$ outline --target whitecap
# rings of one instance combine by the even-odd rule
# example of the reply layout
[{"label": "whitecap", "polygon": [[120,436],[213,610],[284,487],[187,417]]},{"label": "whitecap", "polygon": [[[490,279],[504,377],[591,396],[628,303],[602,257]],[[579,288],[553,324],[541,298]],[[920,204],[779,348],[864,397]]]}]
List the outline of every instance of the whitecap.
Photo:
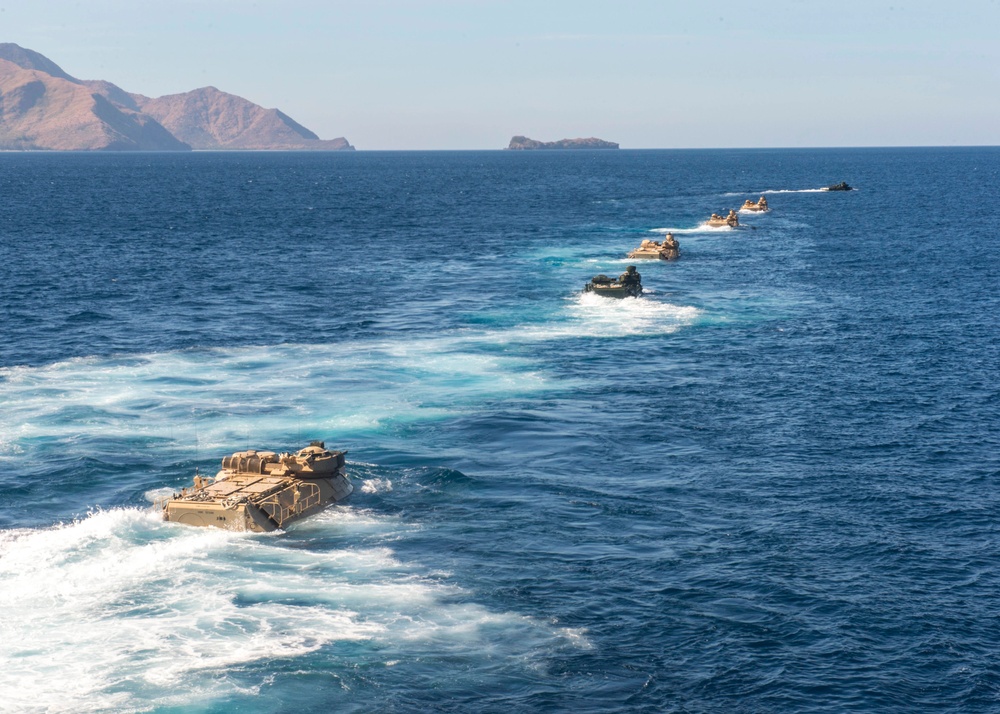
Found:
[{"label": "whitecap", "polygon": [[799,189],[771,189],[757,192],[761,194],[778,194],[801,193],[810,193],[825,192],[829,190],[826,186],[821,188]]},{"label": "whitecap", "polygon": [[361,493],[372,494],[389,492],[393,490],[392,481],[388,479],[374,478],[376,479],[364,479],[360,488]]},{"label": "whitecap", "polygon": [[678,234],[713,233],[716,232],[728,232],[734,230],[732,226],[710,226],[704,223],[692,228],[654,228],[648,232],[663,234],[669,233]]},{"label": "whitecap", "polygon": [[151,510],[127,508],[96,512],[79,521],[50,528],[0,531],[0,609],[5,613],[0,622],[0,698],[15,711],[73,712],[141,710],[220,700],[255,690],[239,673],[254,663],[304,658],[338,641],[371,642],[393,662],[407,653],[407,642],[433,640],[436,647],[481,655],[497,649],[532,657],[541,642],[555,648],[566,634],[520,614],[491,611],[470,601],[461,589],[400,562],[390,547],[356,545],[359,535],[392,537],[411,526],[394,518],[340,507],[303,522],[306,536],[318,531],[335,544],[325,549],[283,548],[284,539],[165,523]]}]

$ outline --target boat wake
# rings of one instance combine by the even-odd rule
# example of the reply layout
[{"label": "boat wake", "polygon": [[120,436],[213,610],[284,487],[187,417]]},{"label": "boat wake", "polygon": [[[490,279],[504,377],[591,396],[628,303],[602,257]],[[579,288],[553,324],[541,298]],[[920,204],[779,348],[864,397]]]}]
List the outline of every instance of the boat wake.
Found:
[{"label": "boat wake", "polygon": [[[579,294],[545,321],[500,329],[459,330],[427,338],[312,345],[293,344],[155,353],[118,358],[78,358],[44,366],[0,368],[0,400],[8,406],[0,416],[0,454],[29,460],[45,451],[45,443],[85,441],[91,457],[113,464],[124,443],[162,443],[160,449],[180,449],[165,460],[188,460],[193,444],[201,454],[231,453],[233,443],[246,443],[251,433],[259,443],[279,443],[296,433],[333,434],[346,441],[391,432],[404,424],[448,419],[483,401],[538,393],[555,387],[535,360],[495,350],[497,344],[528,344],[583,337],[669,333],[691,322],[700,311],[651,299],[617,301]],[[311,385],[308,404],[289,396],[301,394],[303,384]],[[65,469],[79,468],[68,462]]]},{"label": "boat wake", "polygon": [[824,192],[828,191],[828,187],[819,187],[821,188],[797,189],[772,189],[741,192],[728,192],[721,195],[727,197],[735,197],[739,196],[779,194],[806,193],[811,193]]},{"label": "boat wake", "polygon": [[492,612],[471,602],[455,587],[400,563],[388,547],[358,547],[355,542],[389,541],[414,527],[394,518],[346,508],[326,512],[303,523],[306,535],[318,532],[343,543],[327,549],[288,547],[287,539],[167,524],[149,510],[127,508],[97,512],[77,522],[50,528],[0,531],[0,606],[5,614],[0,624],[0,686],[6,706],[16,711],[87,712],[169,708],[253,693],[269,679],[270,662],[293,662],[296,669],[309,669],[308,655],[322,649],[336,660],[335,642],[376,643],[372,654],[387,663],[406,659],[412,643],[422,642],[441,657],[473,658],[496,649],[494,638],[517,650],[492,654],[528,660],[541,649],[588,646],[583,632],[560,630],[516,614]]},{"label": "boat wake", "polygon": [[829,189],[825,187],[820,188],[802,189],[778,189],[761,191],[760,193],[765,195],[770,194],[779,194],[802,193],[808,193],[827,192]]},{"label": "boat wake", "polygon": [[[497,342],[496,336],[481,333],[412,340],[378,341],[332,345],[281,345],[155,353],[122,359],[96,358],[76,359],[44,366],[0,368],[0,402],[10,405],[0,415],[1,453],[26,458],[48,438],[68,443],[88,439],[91,456],[113,461],[115,455],[100,453],[100,443],[117,450],[136,440],[198,446],[201,453],[229,453],[233,443],[246,443],[249,433],[266,444],[299,433],[332,433],[345,440],[383,431],[390,425],[445,418],[480,400],[536,392],[549,386],[530,360],[491,353],[479,345]],[[301,394],[303,384],[311,385],[308,405],[291,395]]]},{"label": "boat wake", "polygon": [[613,338],[636,335],[670,334],[694,322],[702,312],[693,306],[678,306],[657,300],[648,295],[652,291],[646,290],[647,296],[636,298],[611,299],[590,293],[582,293],[571,304],[569,310],[574,322],[573,329],[582,333],[584,325],[588,336]]},{"label": "boat wake", "polygon": [[700,224],[696,227],[692,228],[653,228],[649,232],[661,234],[671,233],[675,235],[684,234],[697,234],[704,233],[727,232],[734,229],[730,226],[710,226],[706,224]]}]

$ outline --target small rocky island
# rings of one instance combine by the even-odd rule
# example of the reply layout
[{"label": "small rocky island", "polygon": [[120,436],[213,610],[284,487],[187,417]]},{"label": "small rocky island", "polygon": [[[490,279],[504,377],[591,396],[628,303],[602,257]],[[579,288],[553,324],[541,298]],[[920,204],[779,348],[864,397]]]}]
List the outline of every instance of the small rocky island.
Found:
[{"label": "small rocky island", "polygon": [[564,139],[552,142],[542,142],[522,136],[513,136],[506,150],[586,150],[619,149],[619,144],[592,137],[586,138]]}]

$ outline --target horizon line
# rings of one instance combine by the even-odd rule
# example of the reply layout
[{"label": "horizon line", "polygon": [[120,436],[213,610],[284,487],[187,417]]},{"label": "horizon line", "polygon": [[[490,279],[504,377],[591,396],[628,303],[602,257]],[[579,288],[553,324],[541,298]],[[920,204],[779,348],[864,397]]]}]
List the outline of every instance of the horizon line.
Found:
[{"label": "horizon line", "polygon": [[0,154],[116,154],[168,154],[173,155],[211,153],[231,154],[240,153],[341,154],[371,153],[434,152],[499,152],[515,154],[549,153],[574,154],[614,153],[624,151],[749,151],[772,150],[784,151],[805,150],[926,149],[979,149],[1000,148],[1000,144],[901,144],[897,145],[794,146],[711,146],[689,147],[621,147],[614,149],[540,149],[479,148],[455,148],[449,149],[411,148],[367,149],[355,147],[349,150],[297,149],[192,149],[188,151],[178,150],[65,150],[43,149],[0,149]]}]

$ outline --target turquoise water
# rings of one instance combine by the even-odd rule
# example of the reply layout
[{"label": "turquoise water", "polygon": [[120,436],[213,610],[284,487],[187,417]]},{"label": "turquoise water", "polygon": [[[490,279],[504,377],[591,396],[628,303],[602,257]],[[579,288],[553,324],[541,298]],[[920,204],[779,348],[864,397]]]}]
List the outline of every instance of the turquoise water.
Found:
[{"label": "turquoise water", "polygon": [[[934,711],[993,711],[998,704],[997,483],[1000,473],[997,205],[1000,149],[868,150],[387,153],[383,154],[0,155],[0,578],[0,699],[17,711]],[[317,437],[345,449],[356,491],[348,502],[278,534],[252,535],[188,528],[159,521],[151,502],[247,446],[291,450]],[[591,275],[624,271],[626,251],[670,229],[682,244],[680,262],[639,264],[647,294],[639,300],[608,301],[579,292]],[[703,220],[765,193],[772,212],[741,216],[741,229],[704,229]],[[817,190],[843,179],[859,190],[840,194]]]}]

